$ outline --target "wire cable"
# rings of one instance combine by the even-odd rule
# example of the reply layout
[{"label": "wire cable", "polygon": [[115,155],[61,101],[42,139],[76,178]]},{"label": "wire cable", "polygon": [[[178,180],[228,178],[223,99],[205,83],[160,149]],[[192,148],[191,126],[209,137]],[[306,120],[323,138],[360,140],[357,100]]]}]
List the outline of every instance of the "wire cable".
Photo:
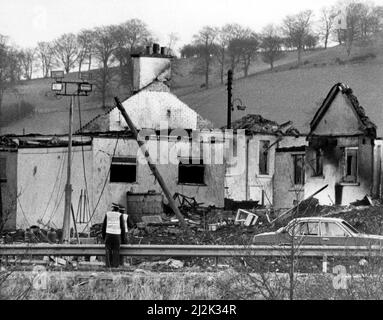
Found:
[{"label": "wire cable", "polygon": [[101,200],[103,194],[110,175],[111,167],[113,160],[113,156],[114,158],[117,148],[119,139],[119,135],[117,132],[117,136],[116,143],[114,149],[113,154],[111,158],[109,169],[107,174],[99,197],[95,207],[91,215],[89,220],[85,226],[82,231],[83,234],[86,228],[87,228],[89,224],[92,220],[99,204]]},{"label": "wire cable", "polygon": [[78,96],[78,102],[79,122],[80,128],[79,132],[81,136],[81,145],[82,157],[83,169],[83,173],[85,188],[86,196],[86,200],[88,207],[88,215],[90,218],[91,214],[91,211],[90,206],[88,186],[86,174],[85,156],[84,151],[83,141],[82,128],[82,122],[81,111],[80,96]]}]

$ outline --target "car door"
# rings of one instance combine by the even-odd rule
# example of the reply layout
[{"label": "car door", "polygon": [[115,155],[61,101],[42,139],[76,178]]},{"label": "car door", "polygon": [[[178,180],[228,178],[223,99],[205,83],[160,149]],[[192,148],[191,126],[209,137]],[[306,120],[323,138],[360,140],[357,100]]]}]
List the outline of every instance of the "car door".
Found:
[{"label": "car door", "polygon": [[334,221],[321,221],[320,223],[321,245],[355,245],[353,237],[340,225]]},{"label": "car door", "polygon": [[320,245],[321,241],[319,231],[319,225],[318,221],[312,220],[314,221],[302,221],[298,222],[293,228],[291,228],[289,233],[292,239],[294,239],[294,246],[305,245]]}]

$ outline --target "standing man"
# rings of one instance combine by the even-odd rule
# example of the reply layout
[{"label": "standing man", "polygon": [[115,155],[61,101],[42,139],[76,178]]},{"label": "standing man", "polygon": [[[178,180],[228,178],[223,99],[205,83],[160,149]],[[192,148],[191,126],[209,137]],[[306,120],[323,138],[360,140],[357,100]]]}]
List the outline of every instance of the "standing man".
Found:
[{"label": "standing man", "polygon": [[103,223],[102,231],[102,235],[105,242],[106,254],[106,265],[109,269],[111,267],[115,268],[119,267],[120,259],[119,250],[120,252],[121,239],[125,240],[125,228],[123,218],[119,211],[119,205],[112,203],[112,211],[108,211],[105,216]]}]

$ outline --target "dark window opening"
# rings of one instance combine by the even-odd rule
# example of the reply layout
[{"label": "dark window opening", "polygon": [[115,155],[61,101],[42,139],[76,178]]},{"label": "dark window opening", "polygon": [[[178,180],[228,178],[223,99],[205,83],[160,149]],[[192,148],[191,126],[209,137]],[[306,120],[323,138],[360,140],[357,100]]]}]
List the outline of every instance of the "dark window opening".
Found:
[{"label": "dark window opening", "polygon": [[315,176],[322,176],[323,174],[323,152],[320,148],[319,150],[316,150],[315,159]]},{"label": "dark window opening", "polygon": [[203,163],[202,159],[198,161],[190,159],[190,160],[187,164],[183,161],[179,163],[178,172],[178,183],[181,184],[190,184],[205,185],[205,166]]},{"label": "dark window opening", "polygon": [[268,158],[269,151],[270,141],[267,141],[261,140],[259,146],[259,174],[264,175],[270,174],[269,173],[269,156]]},{"label": "dark window opening", "polygon": [[0,182],[5,182],[7,181],[6,172],[6,158],[0,158]]},{"label": "dark window opening", "polygon": [[136,175],[137,167],[136,158],[117,157],[113,157],[111,166],[110,175],[110,183],[132,183],[136,182]]},{"label": "dark window opening", "polygon": [[358,164],[357,161],[357,157],[358,149],[354,147],[355,148],[345,148],[345,164],[343,181],[345,182],[356,183],[357,181],[357,168]]},{"label": "dark window opening", "polygon": [[303,185],[305,182],[304,160],[304,155],[293,155],[294,173],[294,185]]}]

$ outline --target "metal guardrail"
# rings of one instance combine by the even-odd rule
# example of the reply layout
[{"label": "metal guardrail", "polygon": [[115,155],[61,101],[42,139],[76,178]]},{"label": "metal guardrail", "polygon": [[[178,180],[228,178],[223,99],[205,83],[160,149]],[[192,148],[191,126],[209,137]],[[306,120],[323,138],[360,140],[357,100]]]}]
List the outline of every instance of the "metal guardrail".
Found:
[{"label": "metal guardrail", "polygon": [[[252,245],[248,246],[238,245],[121,245],[120,254],[124,256],[156,256],[179,257],[225,257],[252,256],[259,257],[286,256],[291,254],[291,246]],[[9,244],[7,245],[0,245],[0,256],[100,256],[105,255],[105,249],[104,245],[89,245],[85,244],[81,245],[37,244]],[[383,256],[383,247],[379,246],[312,246],[302,245],[293,251],[296,256],[305,257],[332,257],[338,256],[356,257]]]}]

